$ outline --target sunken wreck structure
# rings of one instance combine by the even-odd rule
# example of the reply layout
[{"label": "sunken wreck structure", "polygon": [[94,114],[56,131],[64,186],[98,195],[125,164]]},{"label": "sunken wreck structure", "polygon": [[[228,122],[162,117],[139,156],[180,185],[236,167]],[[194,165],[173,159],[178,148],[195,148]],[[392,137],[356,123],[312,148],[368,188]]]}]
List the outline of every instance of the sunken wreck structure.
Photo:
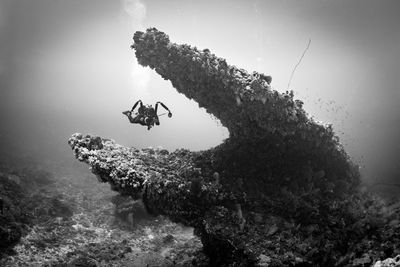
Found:
[{"label": "sunken wreck structure", "polygon": [[378,244],[367,242],[365,229],[380,229],[380,224],[367,217],[368,209],[362,196],[358,191],[360,180],[359,167],[353,164],[340,143],[331,126],[319,124],[307,115],[300,100],[295,100],[292,92],[280,93],[271,88],[271,77],[257,72],[250,73],[227,63],[225,59],[217,57],[207,49],[201,50],[189,45],[172,43],[166,34],[152,27],[145,32],[135,32],[133,46],[138,62],[153,69],[163,78],[170,81],[177,91],[194,100],[209,113],[215,116],[229,131],[229,138],[216,147],[209,150],[197,152],[181,149],[173,152],[157,149],[140,149],[120,146],[113,140],[85,134],[74,134],[68,141],[78,160],[87,163],[100,181],[109,183],[112,189],[136,199],[141,199],[150,214],[167,216],[172,220],[194,228],[194,232],[202,240],[204,253],[208,256],[210,266],[343,266],[363,260],[365,250],[376,251],[375,257],[392,256],[399,245],[394,242],[385,244],[391,249],[390,253]]}]

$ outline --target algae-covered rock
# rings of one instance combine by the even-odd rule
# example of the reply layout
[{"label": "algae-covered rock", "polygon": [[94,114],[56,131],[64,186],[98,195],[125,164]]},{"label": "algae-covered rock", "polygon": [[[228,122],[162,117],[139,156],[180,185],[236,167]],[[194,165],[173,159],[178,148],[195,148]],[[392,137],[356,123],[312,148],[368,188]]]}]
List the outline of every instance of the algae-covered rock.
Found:
[{"label": "algae-covered rock", "polygon": [[[236,188],[242,179],[245,191],[251,190],[263,194],[267,190],[276,192],[276,188],[271,188],[270,183],[275,183],[292,188],[306,194],[310,188],[319,188],[322,193],[340,195],[354,189],[359,184],[359,175],[358,168],[352,164],[330,125],[322,125],[309,118],[302,107],[302,101],[294,99],[293,92],[279,93],[271,88],[271,76],[256,72],[250,73],[244,70],[228,64],[225,59],[219,58],[208,50],[200,50],[185,44],[181,45],[170,42],[169,36],[152,27],[145,32],[135,32],[133,48],[139,63],[153,69],[165,79],[170,80],[176,90],[196,102],[221,121],[222,125],[228,128],[231,137],[213,152],[216,161],[210,169],[216,169],[221,175],[221,181]],[[255,183],[257,188],[251,188]]]},{"label": "algae-covered rock", "polygon": [[[64,218],[72,217],[73,212],[70,203],[63,202],[61,196],[48,196],[46,191],[41,188],[43,185],[52,183],[52,177],[50,173],[35,167],[16,168],[0,162],[0,259],[8,255],[13,253],[14,246],[20,241],[21,237],[25,236],[34,225],[40,222],[46,222],[51,218],[59,217]],[[42,246],[43,242],[37,245]]]},{"label": "algae-covered rock", "polygon": [[[168,215],[171,219],[191,225],[196,225],[202,218],[197,216],[209,205],[214,205],[230,199],[229,195],[219,185],[201,178],[201,169],[196,167],[194,159],[198,153],[191,152],[187,150],[180,150],[167,154],[157,150],[127,148],[119,145],[111,140],[103,139],[102,149],[89,150],[88,146],[92,139],[90,135],[75,134],[70,138],[69,143],[75,152],[78,159],[89,164],[93,173],[99,177],[100,181],[110,183],[112,189],[124,195],[128,195],[135,199],[142,199],[149,213]],[[202,182],[198,192],[193,192],[193,185],[197,180]]]},{"label": "algae-covered rock", "polygon": [[[347,198],[343,200],[326,198],[316,189],[301,194],[283,186],[280,191],[259,196],[255,194],[252,196],[244,191],[240,192],[231,186],[226,186],[215,179],[220,176],[209,169],[212,155],[216,155],[215,150],[200,152],[191,152],[187,150],[180,150],[167,154],[154,150],[150,153],[148,149],[138,149],[123,147],[108,139],[102,139],[102,149],[88,149],[88,145],[93,137],[89,135],[75,134],[68,140],[78,159],[90,165],[93,173],[97,175],[100,181],[110,183],[112,189],[136,199],[141,199],[149,213],[166,215],[173,220],[195,228],[195,234],[201,238],[205,252],[210,258],[210,262],[216,265],[235,263],[245,265],[250,265],[270,259],[272,266],[320,263],[326,264],[336,260],[341,256],[341,252],[331,248],[348,245],[351,235],[344,231],[362,217],[356,217],[351,204],[361,200],[356,196]],[[244,229],[240,227],[242,222],[241,217],[245,219]],[[323,258],[324,253],[336,256]],[[238,204],[240,204],[242,216],[239,216]],[[245,189],[245,185],[237,185]],[[277,183],[274,188],[280,188]],[[277,252],[283,253],[284,257]]]},{"label": "algae-covered rock", "polygon": [[[392,250],[384,252],[388,256],[397,249],[396,240],[389,242],[383,233],[383,224],[367,216],[369,198],[357,193],[357,187],[360,183],[358,167],[351,162],[330,125],[322,125],[309,118],[302,107],[302,101],[294,99],[293,92],[279,93],[271,88],[271,76],[256,72],[250,73],[227,63],[225,59],[219,58],[206,49],[200,50],[185,44],[179,45],[171,42],[166,34],[152,27],[145,32],[135,32],[133,46],[139,64],[152,68],[165,79],[169,80],[177,91],[194,100],[209,113],[215,116],[229,131],[230,137],[218,146],[207,151],[193,152],[183,149],[168,153],[162,150],[129,148],[118,145],[115,141],[90,135],[74,134],[68,141],[78,159],[88,164],[101,182],[108,182],[112,189],[136,199],[141,199],[149,213],[166,215],[174,221],[193,227],[203,243],[204,252],[209,256],[211,266],[334,266],[338,263],[348,264],[362,257],[365,248],[378,251],[384,251],[376,244],[358,245],[370,235],[378,232]],[[373,225],[369,232],[356,226],[359,221]]]},{"label": "algae-covered rock", "polygon": [[98,266],[95,260],[94,260],[90,258],[84,257],[78,257],[80,258],[76,258],[70,261],[67,266],[70,267],[96,267]]},{"label": "algae-covered rock", "polygon": [[374,267],[399,267],[400,265],[400,255],[398,255],[394,258],[389,258],[385,260],[376,262],[374,265]]},{"label": "algae-covered rock", "polygon": [[0,257],[1,259],[4,253],[8,253],[10,249],[19,241],[23,233],[24,228],[24,224],[28,222],[28,219],[26,215],[27,210],[21,208],[22,203],[27,196],[24,190],[14,179],[10,179],[10,175],[3,173],[0,176],[0,246]]}]

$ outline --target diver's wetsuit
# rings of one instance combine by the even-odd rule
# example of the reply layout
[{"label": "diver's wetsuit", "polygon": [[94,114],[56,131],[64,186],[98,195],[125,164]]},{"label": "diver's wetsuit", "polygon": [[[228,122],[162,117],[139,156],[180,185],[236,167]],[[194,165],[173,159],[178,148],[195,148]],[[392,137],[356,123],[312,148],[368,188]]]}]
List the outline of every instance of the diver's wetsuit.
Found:
[{"label": "diver's wetsuit", "polygon": [[[144,115],[144,107],[141,100],[140,100],[136,102],[130,111],[126,111],[122,113],[126,115],[131,123],[138,123],[142,125],[146,125]],[[138,115],[134,117],[132,117],[132,113],[139,103],[140,104],[140,106],[138,110]]]},{"label": "diver's wetsuit", "polygon": [[[154,109],[151,105],[146,106],[142,104],[142,100],[138,100],[134,105],[130,111],[126,111],[122,113],[126,115],[127,115],[129,120],[132,123],[136,123],[145,126],[147,126],[149,131],[154,125],[154,124],[159,125],[160,125],[159,116],[158,118],[157,112],[158,108],[158,104],[162,105],[169,113],[168,114],[169,118],[170,116],[171,118],[172,114],[168,108],[162,103],[161,102],[157,102]],[[138,113],[135,117],[132,117],[132,113],[133,113],[135,109],[139,104]]]}]

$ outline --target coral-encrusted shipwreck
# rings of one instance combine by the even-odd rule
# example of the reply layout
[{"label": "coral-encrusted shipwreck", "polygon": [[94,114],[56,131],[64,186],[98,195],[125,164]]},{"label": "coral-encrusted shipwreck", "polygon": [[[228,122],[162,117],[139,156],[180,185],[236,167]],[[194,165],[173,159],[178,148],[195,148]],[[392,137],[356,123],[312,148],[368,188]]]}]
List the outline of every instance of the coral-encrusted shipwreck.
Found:
[{"label": "coral-encrusted shipwreck", "polygon": [[[92,171],[101,181],[110,183],[113,190],[142,200],[150,213],[166,215],[173,220],[193,227],[203,243],[204,250],[213,265],[247,266],[251,265],[272,266],[331,266],[348,264],[357,260],[357,246],[365,236],[358,225],[367,216],[365,212],[360,212],[362,199],[356,191],[360,181],[358,167],[352,164],[331,127],[319,124],[307,117],[300,100],[294,100],[292,91],[282,94],[270,88],[271,77],[255,72],[250,74],[244,70],[228,65],[224,59],[217,57],[207,49],[201,50],[190,46],[171,43],[168,36],[152,27],[145,32],[135,32],[133,46],[139,63],[153,69],[165,79],[170,80],[177,91],[194,100],[221,121],[231,136],[220,145],[207,151],[195,152],[181,149],[171,153],[165,150],[153,149],[139,149],[123,147],[111,140],[89,135],[75,134],[70,138],[69,143],[78,159],[90,165]],[[389,253],[382,255],[377,249],[377,256],[394,256]],[[369,242],[363,249],[374,249]],[[392,253],[398,247],[389,244]]]}]

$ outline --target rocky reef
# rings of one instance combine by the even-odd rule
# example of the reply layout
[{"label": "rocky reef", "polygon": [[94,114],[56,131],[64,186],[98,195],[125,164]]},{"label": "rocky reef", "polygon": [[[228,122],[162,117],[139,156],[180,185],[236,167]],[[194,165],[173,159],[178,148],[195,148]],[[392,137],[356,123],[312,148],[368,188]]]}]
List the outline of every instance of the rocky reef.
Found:
[{"label": "rocky reef", "polygon": [[[366,262],[364,251],[372,251],[369,264],[383,257],[393,257],[399,250],[399,235],[394,226],[387,229],[386,224],[399,219],[397,208],[386,209],[383,213],[379,205],[357,189],[360,183],[358,168],[351,162],[330,125],[322,125],[309,118],[302,107],[303,102],[294,99],[293,92],[279,93],[271,88],[271,77],[257,72],[250,73],[229,64],[223,59],[217,57],[207,49],[202,50],[186,45],[171,43],[168,36],[152,27],[145,32],[135,32],[133,46],[139,63],[153,69],[165,79],[170,80],[177,91],[194,100],[209,113],[218,118],[229,131],[230,137],[217,147],[206,151],[196,152],[178,150],[171,153],[165,150],[128,148],[118,145],[115,141],[91,135],[75,134],[68,141],[78,159],[90,165],[92,171],[100,181],[110,183],[113,190],[136,199],[141,199],[149,213],[166,215],[174,221],[193,227],[203,243],[203,250],[209,256],[210,264],[217,266],[342,266]],[[393,234],[389,239],[388,232]]]},{"label": "rocky reef", "polygon": [[53,183],[53,179],[52,174],[39,168],[28,166],[22,167],[23,163],[19,160],[19,166],[15,167],[4,162],[0,162],[0,254],[0,260],[6,256],[15,254],[14,247],[20,240],[24,236],[30,231],[33,226],[48,220],[53,217],[66,218],[72,216],[72,209],[69,205],[65,203],[59,195],[48,194],[43,188],[49,186]]}]

